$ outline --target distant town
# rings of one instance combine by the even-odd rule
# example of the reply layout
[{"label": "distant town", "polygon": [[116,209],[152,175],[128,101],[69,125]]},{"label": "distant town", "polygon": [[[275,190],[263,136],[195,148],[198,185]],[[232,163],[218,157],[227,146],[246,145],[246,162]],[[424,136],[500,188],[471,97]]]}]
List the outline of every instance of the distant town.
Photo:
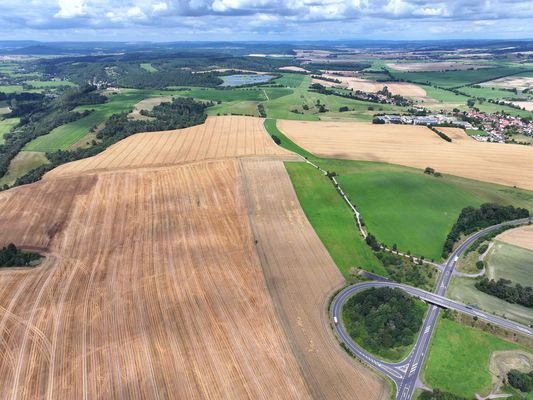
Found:
[{"label": "distant town", "polygon": [[464,112],[457,111],[450,114],[428,114],[425,109],[412,109],[413,113],[400,115],[396,114],[375,115],[372,123],[379,124],[406,124],[432,126],[448,126],[457,127],[465,129],[472,138],[479,141],[501,143],[515,143],[529,145],[532,143],[533,135],[533,120],[529,117],[525,118],[501,113],[491,113],[481,112],[474,109]]}]

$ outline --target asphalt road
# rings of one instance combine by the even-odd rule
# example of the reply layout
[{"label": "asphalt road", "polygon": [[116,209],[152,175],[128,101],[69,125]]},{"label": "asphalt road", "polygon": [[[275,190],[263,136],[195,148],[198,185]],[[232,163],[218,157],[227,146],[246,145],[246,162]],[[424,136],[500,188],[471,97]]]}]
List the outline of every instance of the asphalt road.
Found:
[{"label": "asphalt road", "polygon": [[[334,298],[330,311],[332,319],[339,321],[334,326],[338,337],[351,352],[362,361],[389,377],[396,385],[396,399],[403,400],[411,399],[415,389],[422,386],[419,378],[421,369],[425,359],[440,309],[447,308],[455,310],[489,322],[495,325],[533,338],[533,329],[528,327],[468,306],[444,297],[454,272],[454,268],[457,260],[472,243],[482,236],[502,226],[512,225],[516,226],[529,223],[529,219],[521,219],[489,227],[473,234],[461,243],[442,266],[442,272],[435,293],[429,292],[403,284],[385,281],[376,281],[366,282],[350,286],[344,289]],[[347,300],[357,292],[372,287],[387,287],[400,288],[409,294],[420,298],[429,304],[428,312],[424,320],[417,340],[411,352],[404,361],[393,363],[383,361],[366,352],[351,339],[342,323],[342,307]]]}]

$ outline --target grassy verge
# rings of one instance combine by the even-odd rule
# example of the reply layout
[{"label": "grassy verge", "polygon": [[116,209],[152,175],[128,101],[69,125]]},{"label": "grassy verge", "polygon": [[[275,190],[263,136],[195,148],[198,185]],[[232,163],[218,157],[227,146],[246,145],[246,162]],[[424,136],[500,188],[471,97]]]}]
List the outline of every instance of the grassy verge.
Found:
[{"label": "grassy verge", "polygon": [[3,136],[7,133],[15,126],[20,122],[20,118],[7,118],[9,119],[0,120],[0,144],[3,144],[5,141]]},{"label": "grassy verge", "polygon": [[308,219],[344,276],[350,278],[350,268],[360,268],[384,276],[388,275],[386,270],[363,240],[356,229],[353,217],[348,208],[329,181],[329,179],[321,174],[313,167],[304,163],[287,162],[285,164],[301,205]]},{"label": "grassy verge", "polygon": [[504,340],[490,334],[447,319],[440,319],[432,343],[423,373],[425,382],[432,387],[468,398],[474,398],[476,393],[485,395],[490,392],[492,381],[488,370],[490,356],[492,352],[501,350],[526,349],[519,345]]},{"label": "grassy verge", "polygon": [[497,241],[495,241],[494,247],[486,259],[487,265],[487,277],[496,280],[502,278],[510,280],[514,283],[518,283],[524,286],[533,286],[533,275],[531,272],[531,267],[533,264],[533,252],[526,249]]}]

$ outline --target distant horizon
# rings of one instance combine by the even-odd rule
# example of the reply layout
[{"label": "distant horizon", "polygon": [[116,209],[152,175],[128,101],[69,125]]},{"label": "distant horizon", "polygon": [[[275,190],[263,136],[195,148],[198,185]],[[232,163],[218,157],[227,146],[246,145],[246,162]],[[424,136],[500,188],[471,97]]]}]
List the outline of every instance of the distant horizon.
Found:
[{"label": "distant horizon", "polygon": [[504,40],[533,37],[533,3],[528,0],[450,0],[446,1],[414,0],[127,0],[33,0],[26,5],[17,0],[4,0],[0,5],[0,37],[8,37],[12,40],[62,41],[66,37],[73,41],[134,41],[167,42],[170,37],[180,41],[235,41],[248,40],[275,41],[284,40],[293,41],[329,39],[338,41],[353,38],[383,40],[410,40],[483,39],[489,35],[493,38]]}]

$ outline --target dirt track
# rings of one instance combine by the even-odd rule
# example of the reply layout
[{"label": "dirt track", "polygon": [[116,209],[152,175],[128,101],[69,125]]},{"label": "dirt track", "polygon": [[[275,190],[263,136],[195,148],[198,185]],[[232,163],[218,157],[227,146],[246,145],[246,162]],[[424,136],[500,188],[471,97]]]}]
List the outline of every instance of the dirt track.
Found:
[{"label": "dirt track", "polygon": [[533,163],[533,148],[527,146],[478,142],[466,136],[462,130],[454,128],[441,128],[452,138],[453,142],[446,142],[426,127],[407,125],[376,125],[365,123],[279,121],[279,128],[302,147],[311,152],[320,156],[359,160],[388,162],[422,169],[429,166],[441,172],[473,179],[533,190],[533,169],[524,167]]},{"label": "dirt track", "polygon": [[[81,175],[62,168],[61,173],[52,172],[41,182],[0,193],[0,225],[10,227],[0,232],[0,244],[10,243],[43,249],[49,254],[42,265],[33,269],[0,270],[0,391],[5,399],[178,399],[336,399],[377,399],[387,396],[380,381],[373,374],[348,360],[328,333],[323,318],[324,296],[343,280],[300,209],[281,161],[272,161],[271,156],[287,154],[272,144],[263,129],[240,135],[213,128],[209,137],[200,127],[180,132],[136,136],[152,141],[156,154],[139,147],[135,136],[94,158],[71,164]],[[176,148],[174,156],[162,143],[187,134],[198,139],[180,138],[190,149]],[[235,155],[267,156],[271,161],[238,160]],[[259,129],[252,119],[231,121]],[[228,117],[209,121],[222,128]],[[194,162],[185,164],[176,154]],[[219,143],[205,150],[205,143]],[[143,149],[143,156],[130,156]]]}]

